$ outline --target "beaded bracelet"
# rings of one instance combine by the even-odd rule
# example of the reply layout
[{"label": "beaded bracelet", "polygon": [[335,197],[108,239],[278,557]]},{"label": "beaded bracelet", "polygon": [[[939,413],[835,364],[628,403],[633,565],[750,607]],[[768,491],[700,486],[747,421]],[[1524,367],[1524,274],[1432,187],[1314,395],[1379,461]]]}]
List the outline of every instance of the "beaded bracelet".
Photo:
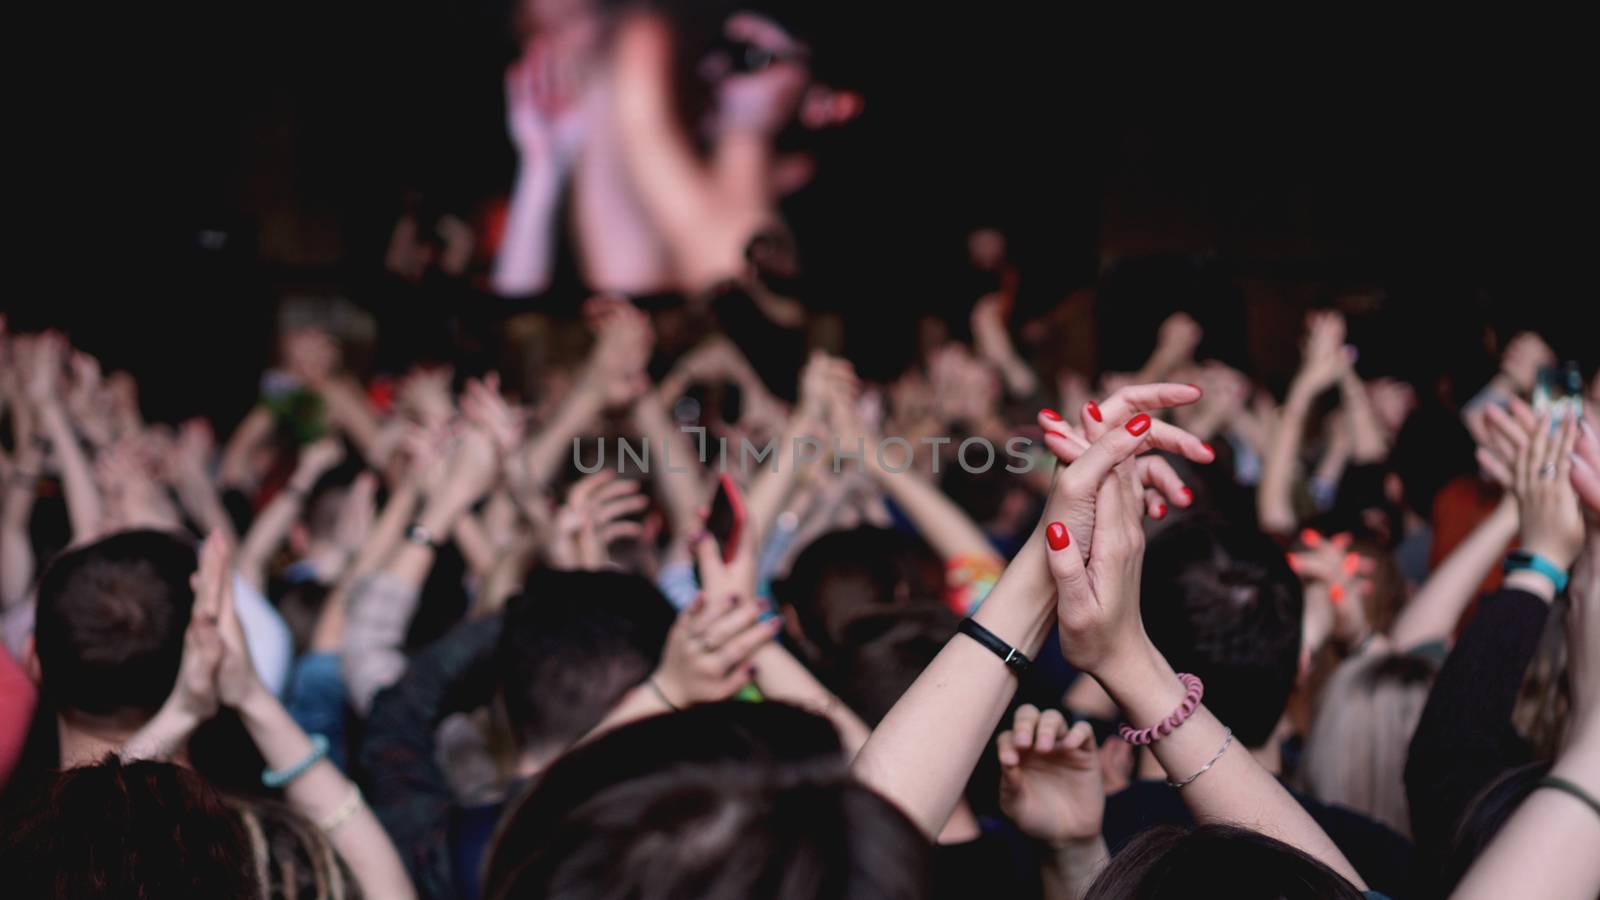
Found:
[{"label": "beaded bracelet", "polygon": [[312,747],[311,752],[303,759],[287,769],[275,771],[269,768],[263,771],[261,779],[264,786],[275,789],[283,787],[294,781],[327,755],[329,748],[328,738],[320,734],[313,734],[309,736]]},{"label": "beaded bracelet", "polygon": [[1155,725],[1147,728],[1136,730],[1125,723],[1120,726],[1119,733],[1124,740],[1133,745],[1148,745],[1165,737],[1190,717],[1199,706],[1203,693],[1203,684],[1197,676],[1187,673],[1180,673],[1177,677],[1186,689],[1185,697],[1174,712]]}]

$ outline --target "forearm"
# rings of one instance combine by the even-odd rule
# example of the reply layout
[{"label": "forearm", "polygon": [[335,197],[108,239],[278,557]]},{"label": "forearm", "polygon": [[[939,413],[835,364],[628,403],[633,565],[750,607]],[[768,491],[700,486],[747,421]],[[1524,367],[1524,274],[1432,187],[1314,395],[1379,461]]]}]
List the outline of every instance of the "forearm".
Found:
[{"label": "forearm", "polygon": [[1507,495],[1489,517],[1470,533],[1433,572],[1415,596],[1402,609],[1390,630],[1390,638],[1398,648],[1407,649],[1435,640],[1449,640],[1464,610],[1473,598],[1484,579],[1503,558],[1506,548],[1516,535],[1519,518],[1514,497]]},{"label": "forearm", "polygon": [[838,732],[847,757],[853,757],[867,741],[871,730],[854,712],[815,678],[810,671],[782,646],[774,642],[765,646],[752,657],[756,670],[755,682],[765,698],[797,706],[829,719]]},{"label": "forearm", "polygon": [[1110,859],[1104,837],[1097,836],[1089,841],[1073,842],[1047,849],[1041,864],[1041,874],[1043,885],[1043,900],[1080,900]]},{"label": "forearm", "polygon": [[330,424],[341,431],[365,461],[373,467],[381,468],[387,464],[386,456],[389,446],[383,439],[381,424],[359,385],[346,379],[327,384],[320,392],[326,406]]},{"label": "forearm", "polygon": [[478,518],[467,511],[458,517],[453,528],[452,535],[468,566],[469,570],[475,578],[481,581],[487,579],[498,558],[498,552]]},{"label": "forearm", "polygon": [[[650,444],[666,455],[652,466],[652,476],[667,515],[673,539],[688,539],[699,526],[697,511],[703,500],[703,471],[694,448],[685,433],[676,426],[660,399],[647,392],[631,409],[632,426]],[[674,461],[670,468],[667,464],[667,457]]]},{"label": "forearm", "polygon": [[1354,461],[1358,464],[1367,464],[1381,462],[1386,458],[1389,450],[1387,437],[1368,396],[1365,386],[1353,371],[1347,371],[1340,380],[1342,400],[1351,434],[1351,450]]},{"label": "forearm", "polygon": [[864,466],[874,479],[902,510],[925,540],[947,561],[964,556],[997,556],[996,551],[982,532],[959,506],[952,501],[933,483],[902,473],[892,472],[879,465],[872,448],[866,448]]},{"label": "forearm", "polygon": [[25,478],[25,473],[13,470],[4,489],[4,507],[0,514],[0,609],[8,608],[25,597],[32,580],[36,562],[28,532],[35,496],[34,481],[30,478],[20,482],[12,479]]},{"label": "forearm", "polygon": [[[995,654],[964,635],[957,635],[947,644],[879,724],[854,760],[853,769],[861,780],[898,805],[930,839],[938,834],[951,814],[974,767],[1017,689],[1016,676]],[[1031,657],[1038,652],[1055,620],[1054,593],[1048,581],[1042,537],[1035,532],[1000,579],[974,618],[1001,638]]]},{"label": "forearm", "polygon": [[225,445],[219,466],[219,483],[225,487],[234,488],[245,488],[253,486],[250,458],[260,444],[270,435],[273,426],[272,413],[259,405],[251,411],[235,430]]},{"label": "forearm", "polygon": [[118,754],[125,763],[140,760],[168,760],[180,756],[191,734],[202,722],[191,713],[180,709],[169,702],[163,705],[156,715],[122,745]]},{"label": "forearm", "polygon": [[41,424],[52,445],[61,473],[64,494],[75,543],[88,540],[96,535],[104,518],[102,499],[93,477],[88,460],[77,440],[63,410],[52,402],[40,410]]},{"label": "forearm", "polygon": [[579,740],[578,744],[586,743],[606,733],[629,723],[652,716],[665,714],[675,711],[649,684],[641,684],[631,689],[623,697],[598,724]]},{"label": "forearm", "polygon": [[543,491],[563,463],[571,460],[573,452],[572,442],[588,428],[602,411],[603,403],[598,391],[590,383],[594,377],[586,372],[579,372],[577,385],[557,410],[549,423],[532,437],[524,452],[526,482],[523,486],[524,490]]},{"label": "forearm", "polygon": [[200,528],[201,532],[207,534],[220,529],[231,544],[237,545],[239,540],[230,517],[227,513],[213,484],[203,473],[195,473],[180,480],[176,487],[179,500],[187,514]]},{"label": "forearm", "polygon": [[[1250,828],[1294,846],[1338,872],[1362,890],[1366,885],[1335,844],[1302,807],[1237,741],[1217,757],[1228,736],[1222,724],[1201,704],[1182,725],[1149,746],[1172,781],[1188,778],[1215,760],[1210,769],[1180,790],[1182,798],[1198,822],[1227,822]],[[1184,701],[1185,688],[1169,664],[1146,639],[1140,648],[1120,656],[1118,662],[1095,675],[1131,722],[1141,726],[1162,721]]]},{"label": "forearm", "polygon": [[1311,398],[1292,387],[1282,416],[1271,437],[1267,452],[1263,459],[1261,479],[1257,491],[1257,509],[1259,524],[1262,530],[1270,534],[1285,535],[1292,533],[1297,523],[1291,499],[1291,490],[1305,422]]},{"label": "forearm", "polygon": [[304,499],[313,487],[320,473],[303,469],[297,470],[287,483],[255,518],[241,543],[236,564],[239,572],[253,585],[260,589],[265,585],[265,571],[268,560],[283,542],[300,514]]},{"label": "forearm", "polygon": [[[1584,900],[1600,895],[1600,855],[1593,851],[1600,843],[1600,814],[1572,795],[1556,789],[1539,788],[1527,797],[1470,869],[1451,897],[1455,900],[1474,900],[1515,896]],[[1592,797],[1600,797],[1600,730],[1590,724],[1559,758],[1549,775],[1572,783]]]},{"label": "forearm", "polygon": [[552,161],[524,158],[520,164],[506,220],[504,236],[494,263],[491,281],[494,292],[503,296],[526,296],[540,293],[548,286],[554,258],[554,231],[560,193],[561,177]]},{"label": "forearm", "polygon": [[[356,789],[325,756],[288,784],[284,791],[289,804],[311,822],[318,823],[350,870],[365,896],[407,898],[415,895],[397,852],[377,819],[364,802],[357,802],[352,813],[344,817]],[[314,745],[280,703],[266,691],[256,691],[239,709],[241,719],[270,769],[281,771],[295,766],[310,756]]]},{"label": "forearm", "polygon": [[[762,470],[753,483],[746,499],[747,526],[758,548],[762,547],[791,495],[804,469],[794,452],[798,441],[808,437],[821,426],[815,414],[802,410],[795,413],[780,439],[773,466]],[[866,454],[873,450],[868,446]]]}]

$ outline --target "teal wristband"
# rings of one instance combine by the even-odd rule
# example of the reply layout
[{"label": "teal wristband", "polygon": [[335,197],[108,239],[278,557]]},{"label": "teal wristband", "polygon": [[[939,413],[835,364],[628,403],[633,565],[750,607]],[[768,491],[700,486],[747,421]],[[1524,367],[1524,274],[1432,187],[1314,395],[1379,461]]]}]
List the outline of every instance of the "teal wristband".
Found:
[{"label": "teal wristband", "polygon": [[1503,568],[1506,573],[1524,570],[1534,571],[1551,581],[1557,594],[1563,593],[1570,578],[1564,570],[1548,559],[1540,555],[1518,550],[1509,554],[1505,560]]},{"label": "teal wristband", "polygon": [[313,750],[304,759],[287,769],[275,771],[270,769],[264,769],[260,780],[267,787],[276,789],[288,785],[325,757],[329,749],[328,739],[320,734],[309,735]]}]

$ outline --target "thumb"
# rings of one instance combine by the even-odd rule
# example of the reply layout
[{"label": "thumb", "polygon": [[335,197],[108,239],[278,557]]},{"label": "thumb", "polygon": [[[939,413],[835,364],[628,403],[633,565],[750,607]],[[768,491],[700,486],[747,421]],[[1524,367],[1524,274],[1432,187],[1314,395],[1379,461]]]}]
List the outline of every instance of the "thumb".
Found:
[{"label": "thumb", "polygon": [[1056,583],[1059,603],[1093,603],[1094,599],[1089,587],[1082,553],[1070,550],[1071,540],[1069,529],[1061,521],[1053,521],[1046,526],[1047,558],[1051,574]]}]

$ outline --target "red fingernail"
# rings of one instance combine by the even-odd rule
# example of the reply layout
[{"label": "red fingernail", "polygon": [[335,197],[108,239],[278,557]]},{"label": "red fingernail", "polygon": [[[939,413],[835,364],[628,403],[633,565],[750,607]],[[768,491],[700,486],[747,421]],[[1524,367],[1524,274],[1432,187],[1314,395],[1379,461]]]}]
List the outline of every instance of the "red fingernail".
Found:
[{"label": "red fingernail", "polygon": [[1040,411],[1040,415],[1051,421],[1061,421],[1062,417],[1054,410],[1050,408],[1042,408]]},{"label": "red fingernail", "polygon": [[1064,525],[1059,522],[1051,522],[1047,528],[1047,540],[1050,547],[1054,550],[1059,551],[1067,548],[1070,544],[1070,534]]},{"label": "red fingernail", "polygon": [[1287,553],[1286,558],[1287,562],[1292,571],[1299,575],[1301,569],[1301,563],[1297,554],[1291,553]]},{"label": "red fingernail", "polygon": [[1206,452],[1214,458],[1216,454],[1214,450],[1210,444],[1202,442],[1201,446]]},{"label": "red fingernail", "polygon": [[1191,489],[1187,487],[1183,487],[1181,490],[1181,494],[1183,498],[1185,506],[1193,504],[1193,493]]},{"label": "red fingernail", "polygon": [[1167,506],[1163,503],[1158,505],[1154,518],[1163,520],[1167,513]]},{"label": "red fingernail", "polygon": [[1331,602],[1336,605],[1341,604],[1345,598],[1345,590],[1342,584],[1335,583],[1330,585],[1328,591]]},{"label": "red fingernail", "polygon": [[1102,421],[1102,415],[1096,403],[1091,401],[1086,404],[1086,410],[1089,415],[1094,421],[1098,422]]},{"label": "red fingernail", "polygon": [[1311,528],[1305,528],[1300,534],[1300,541],[1308,547],[1315,547],[1320,546],[1322,539],[1321,533]]},{"label": "red fingernail", "polygon": [[1342,566],[1343,570],[1346,575],[1352,575],[1356,574],[1360,566],[1361,557],[1358,553],[1347,553],[1342,562]]},{"label": "red fingernail", "polygon": [[1141,413],[1129,421],[1125,426],[1128,432],[1136,437],[1142,435],[1150,428],[1151,422],[1150,417],[1146,414]]}]

